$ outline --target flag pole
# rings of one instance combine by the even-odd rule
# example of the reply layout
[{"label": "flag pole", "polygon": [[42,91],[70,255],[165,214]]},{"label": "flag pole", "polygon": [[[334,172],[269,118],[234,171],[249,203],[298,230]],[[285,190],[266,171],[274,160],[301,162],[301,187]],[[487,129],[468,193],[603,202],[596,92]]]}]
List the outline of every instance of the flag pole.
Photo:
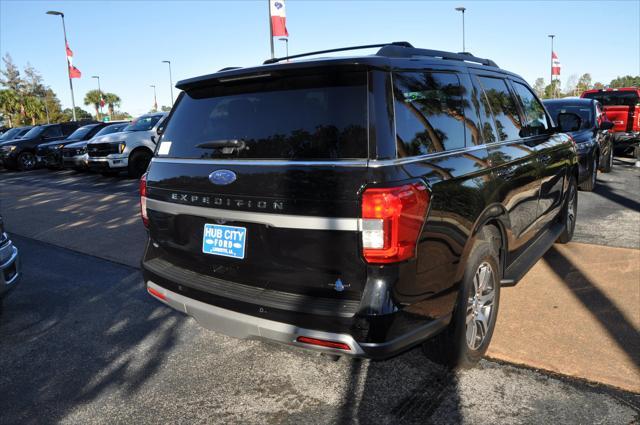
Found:
[{"label": "flag pole", "polygon": [[274,52],[273,31],[271,15],[271,11],[270,0],[267,0],[268,8],[269,30],[270,28],[270,44],[271,56],[272,60],[275,57]]},{"label": "flag pole", "polygon": [[547,36],[551,38],[551,44],[550,73],[550,83],[552,87],[552,97],[555,98],[555,87],[553,84],[553,53],[554,55],[553,47],[554,39],[555,35],[549,35]]}]

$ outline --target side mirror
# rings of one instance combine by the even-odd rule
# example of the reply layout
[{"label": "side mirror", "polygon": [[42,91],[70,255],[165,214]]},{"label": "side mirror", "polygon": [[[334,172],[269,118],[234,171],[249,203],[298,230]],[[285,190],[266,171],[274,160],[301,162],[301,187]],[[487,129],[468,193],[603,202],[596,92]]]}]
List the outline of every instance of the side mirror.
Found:
[{"label": "side mirror", "polygon": [[599,125],[599,129],[602,130],[610,130],[614,127],[614,123],[610,121],[604,121]]},{"label": "side mirror", "polygon": [[152,143],[156,144],[156,137],[152,135],[151,138]]},{"label": "side mirror", "polygon": [[570,132],[579,130],[582,124],[582,120],[579,115],[572,113],[567,112],[563,113],[559,113],[557,117],[558,126],[561,132]]}]

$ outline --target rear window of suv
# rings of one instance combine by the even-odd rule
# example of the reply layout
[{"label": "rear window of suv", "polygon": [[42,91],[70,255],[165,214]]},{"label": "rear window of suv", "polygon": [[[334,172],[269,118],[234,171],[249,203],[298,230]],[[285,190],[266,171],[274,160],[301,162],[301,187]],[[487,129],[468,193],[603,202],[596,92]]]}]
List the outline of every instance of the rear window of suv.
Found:
[{"label": "rear window of suv", "polygon": [[[209,159],[213,158],[240,159],[325,160],[366,158],[368,154],[367,137],[367,75],[365,71],[330,70],[319,74],[268,76],[261,78],[251,78],[195,89],[185,92],[174,111],[163,135],[163,144],[171,142],[167,157]],[[225,147],[225,142],[234,143],[236,147]]]},{"label": "rear window of suv", "polygon": [[592,92],[583,94],[583,98],[595,99],[605,106],[635,106],[640,103],[640,99],[637,92],[631,91],[606,91],[604,92]]}]

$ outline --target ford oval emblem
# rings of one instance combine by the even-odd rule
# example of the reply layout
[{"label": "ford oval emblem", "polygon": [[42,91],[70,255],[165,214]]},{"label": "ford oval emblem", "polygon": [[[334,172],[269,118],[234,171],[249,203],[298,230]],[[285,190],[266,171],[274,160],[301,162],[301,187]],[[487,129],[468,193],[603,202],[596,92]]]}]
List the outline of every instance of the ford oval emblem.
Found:
[{"label": "ford oval emblem", "polygon": [[218,170],[214,171],[209,175],[209,179],[211,183],[218,185],[228,185],[232,183],[237,179],[237,175],[232,171],[222,169],[224,170]]}]

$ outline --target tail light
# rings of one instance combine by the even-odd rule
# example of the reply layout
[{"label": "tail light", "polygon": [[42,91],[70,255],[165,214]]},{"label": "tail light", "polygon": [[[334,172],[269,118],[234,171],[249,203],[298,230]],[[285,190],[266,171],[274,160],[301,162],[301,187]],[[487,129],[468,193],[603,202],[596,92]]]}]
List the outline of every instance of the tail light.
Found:
[{"label": "tail light", "polygon": [[415,183],[397,187],[385,188],[370,188],[365,190],[362,196],[362,233],[363,255],[367,263],[384,264],[403,261],[414,257],[419,236],[422,229],[428,208],[429,200],[429,193],[424,185],[419,183]]},{"label": "tail light", "polygon": [[296,339],[297,342],[311,345],[348,351],[351,351],[351,347],[348,344],[341,342],[326,340],[317,339],[308,337],[301,336]]},{"label": "tail light", "polygon": [[147,172],[141,176],[140,183],[139,182],[140,197],[141,217],[144,225],[147,229],[149,226],[149,221],[147,213],[146,205],[147,195]]}]

